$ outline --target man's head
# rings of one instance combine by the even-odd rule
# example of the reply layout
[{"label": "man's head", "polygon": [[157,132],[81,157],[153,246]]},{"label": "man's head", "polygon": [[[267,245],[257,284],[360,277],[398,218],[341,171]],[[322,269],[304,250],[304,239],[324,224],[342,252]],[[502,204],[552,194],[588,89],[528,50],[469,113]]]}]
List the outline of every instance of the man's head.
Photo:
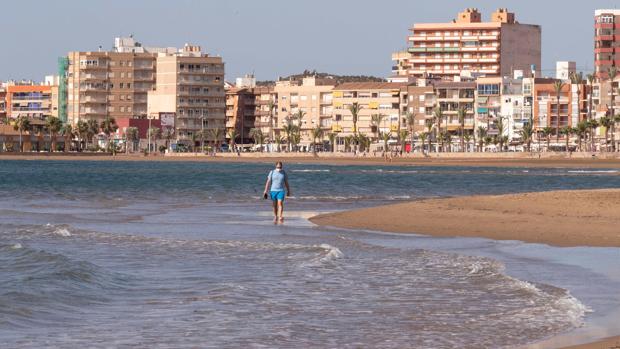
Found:
[{"label": "man's head", "polygon": [[283,166],[282,162],[278,161],[277,163],[276,161],[276,167],[275,165],[276,170],[282,170]]}]

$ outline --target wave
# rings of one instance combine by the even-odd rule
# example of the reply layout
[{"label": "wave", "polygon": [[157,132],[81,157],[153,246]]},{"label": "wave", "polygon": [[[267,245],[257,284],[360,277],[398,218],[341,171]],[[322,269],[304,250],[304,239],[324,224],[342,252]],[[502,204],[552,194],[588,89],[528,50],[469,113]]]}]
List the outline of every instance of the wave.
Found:
[{"label": "wave", "polygon": [[568,173],[578,173],[593,174],[602,173],[600,174],[609,173],[616,173],[620,172],[619,170],[567,170]]},{"label": "wave", "polygon": [[296,170],[291,170],[291,172],[311,173],[316,172],[331,172],[331,170],[329,169],[294,169]]}]

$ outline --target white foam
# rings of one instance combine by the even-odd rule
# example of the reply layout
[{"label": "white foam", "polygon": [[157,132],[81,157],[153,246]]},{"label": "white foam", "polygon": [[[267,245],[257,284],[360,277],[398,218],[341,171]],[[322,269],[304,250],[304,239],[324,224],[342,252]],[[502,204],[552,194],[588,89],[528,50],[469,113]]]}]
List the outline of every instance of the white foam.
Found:
[{"label": "white foam", "polygon": [[69,230],[68,230],[65,228],[59,228],[54,231],[53,234],[65,237],[69,237],[72,236],[72,235]]},{"label": "white foam", "polygon": [[20,249],[24,247],[19,243],[17,243],[13,245],[10,247],[13,249]]},{"label": "white foam", "polygon": [[331,172],[331,170],[327,169],[301,169],[297,170],[292,170],[292,172]]},{"label": "white foam", "polygon": [[571,173],[617,173],[620,171],[616,170],[569,170],[566,172]]},{"label": "white foam", "polygon": [[327,251],[327,254],[320,259],[321,262],[329,261],[340,258],[344,255],[343,254],[340,249],[337,248],[328,244],[320,244],[319,247]]}]

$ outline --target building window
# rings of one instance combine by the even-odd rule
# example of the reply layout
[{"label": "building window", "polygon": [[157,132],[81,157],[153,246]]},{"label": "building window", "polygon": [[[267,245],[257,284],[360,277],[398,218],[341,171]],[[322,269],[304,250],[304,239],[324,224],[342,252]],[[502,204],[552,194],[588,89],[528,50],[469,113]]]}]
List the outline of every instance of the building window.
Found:
[{"label": "building window", "polygon": [[124,83],[119,83],[119,88],[124,88]]},{"label": "building window", "polygon": [[497,84],[482,84],[478,85],[478,94],[481,95],[498,95],[499,93],[499,85]]}]

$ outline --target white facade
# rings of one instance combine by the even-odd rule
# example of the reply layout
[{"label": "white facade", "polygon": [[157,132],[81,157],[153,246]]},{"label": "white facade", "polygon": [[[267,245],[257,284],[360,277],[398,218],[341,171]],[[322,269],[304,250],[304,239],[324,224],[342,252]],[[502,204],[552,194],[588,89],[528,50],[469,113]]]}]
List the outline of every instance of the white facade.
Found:
[{"label": "white facade", "polygon": [[575,73],[576,73],[576,63],[573,61],[560,61],[556,62],[556,79],[567,80],[569,80],[571,75]]}]

